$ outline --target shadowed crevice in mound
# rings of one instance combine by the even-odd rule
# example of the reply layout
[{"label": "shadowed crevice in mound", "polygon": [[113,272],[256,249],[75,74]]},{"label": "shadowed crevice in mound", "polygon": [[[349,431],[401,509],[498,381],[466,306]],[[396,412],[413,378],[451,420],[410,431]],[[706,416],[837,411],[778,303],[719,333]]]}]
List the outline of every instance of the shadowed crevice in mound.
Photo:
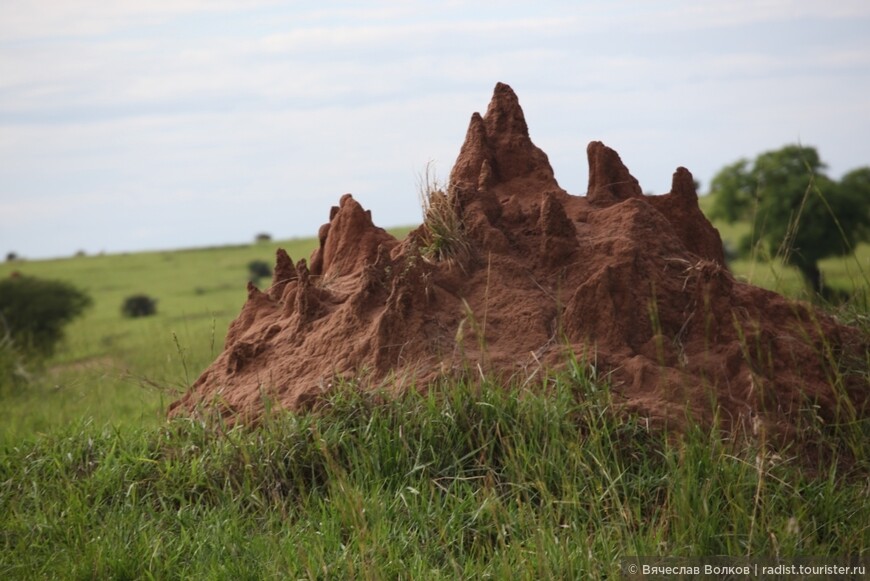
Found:
[{"label": "shadowed crevice in mound", "polygon": [[295,263],[279,249],[272,285],[265,293],[249,285],[247,302],[227,333],[226,348],[170,411],[173,416],[211,408],[231,419],[260,415],[266,399],[293,410],[311,406],[339,378],[357,379],[363,388],[418,389],[441,376],[474,367],[501,377],[531,378],[546,367],[564,365],[568,351],[595,361],[600,371],[609,373],[616,401],[626,409],[680,427],[689,414],[702,421],[720,419],[787,433],[808,410],[831,420],[846,399],[863,414],[867,396],[863,378],[840,373],[841,360],[864,357],[860,334],[810,306],[735,280],[725,265],[720,236],[700,211],[691,172],[678,167],[669,194],[647,197],[615,151],[597,141],[588,145],[589,185],[585,196],[570,195],[558,185],[546,154],[533,144],[517,97],[508,85],[498,84],[485,116],[475,113],[450,178],[448,206],[457,216],[470,251],[439,261],[426,248],[434,238],[425,223],[401,242],[373,224],[371,216],[348,193],[319,232],[320,246],[309,259]]}]

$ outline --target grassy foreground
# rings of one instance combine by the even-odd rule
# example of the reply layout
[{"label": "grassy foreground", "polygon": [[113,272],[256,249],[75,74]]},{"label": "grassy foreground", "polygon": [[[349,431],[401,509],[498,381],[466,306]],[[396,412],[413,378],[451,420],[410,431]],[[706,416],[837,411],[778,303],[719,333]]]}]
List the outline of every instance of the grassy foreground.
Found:
[{"label": "grassy foreground", "polygon": [[0,467],[0,578],[196,578],[200,579],[357,578],[464,578],[529,579],[618,577],[621,558],[628,555],[870,556],[870,507],[866,495],[870,439],[864,437],[860,459],[849,474],[838,473],[835,461],[810,479],[791,450],[774,456],[754,441],[733,442],[700,430],[690,431],[682,442],[648,432],[643,424],[614,414],[607,390],[589,369],[575,363],[560,375],[548,377],[532,391],[459,382],[390,402],[340,389],[316,415],[275,414],[256,429],[226,429],[189,420],[120,432],[83,423],[5,448]]}]

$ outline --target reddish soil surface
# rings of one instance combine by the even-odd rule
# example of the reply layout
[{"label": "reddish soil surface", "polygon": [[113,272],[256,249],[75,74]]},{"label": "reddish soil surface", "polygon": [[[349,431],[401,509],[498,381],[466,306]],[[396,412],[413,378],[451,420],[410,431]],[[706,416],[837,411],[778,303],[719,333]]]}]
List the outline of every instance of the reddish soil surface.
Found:
[{"label": "reddish soil surface", "polygon": [[[545,153],[532,143],[519,101],[509,85],[498,84],[485,115],[474,114],[450,178],[450,201],[460,217],[471,255],[439,260],[427,255],[426,224],[401,241],[373,224],[371,215],[348,194],[342,197],[319,234],[320,246],[309,259],[295,263],[279,249],[272,285],[263,292],[249,284],[247,302],[227,333],[225,350],[171,409],[172,416],[212,409],[231,419],[254,418],[264,411],[264,397],[289,409],[307,409],[340,378],[355,378],[364,389],[421,389],[440,376],[472,369],[533,384],[544,370],[565,365],[568,350],[594,364],[600,376],[609,375],[616,403],[657,423],[684,424],[688,412],[704,423],[717,416],[729,425],[789,431],[806,412],[833,419],[844,394],[861,410],[868,408],[866,378],[841,373],[853,358],[865,358],[861,335],[811,306],[735,280],[725,264],[720,236],[700,211],[692,176],[684,167],[676,169],[670,194],[646,197],[616,152],[598,141],[588,144],[589,182],[586,196],[570,195],[558,185]],[[841,377],[838,394],[832,391],[833,377]]]}]

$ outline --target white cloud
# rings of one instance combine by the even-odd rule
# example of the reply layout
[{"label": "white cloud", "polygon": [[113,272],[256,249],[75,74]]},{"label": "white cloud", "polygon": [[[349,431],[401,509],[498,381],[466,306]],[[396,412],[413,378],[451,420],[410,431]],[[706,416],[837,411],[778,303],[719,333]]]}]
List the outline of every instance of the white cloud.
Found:
[{"label": "white cloud", "polygon": [[194,14],[238,12],[282,3],[276,0],[114,0],[107,2],[100,0],[56,0],[52,2],[34,2],[30,0],[5,0],[0,7],[0,40],[9,41],[57,37],[83,37],[108,34],[125,28],[155,25],[175,17]]},{"label": "white cloud", "polygon": [[670,9],[660,10],[651,7],[646,10],[639,10],[638,18],[646,22],[647,27],[663,31],[670,30],[694,30],[720,28],[735,28],[754,24],[792,21],[798,19],[813,19],[818,21],[821,27],[826,20],[834,19],[863,18],[870,16],[870,5],[862,0],[844,0],[836,2],[819,2],[812,0],[730,0],[726,2],[715,0],[669,2]]},{"label": "white cloud", "polygon": [[412,50],[423,45],[449,51],[451,42],[456,41],[456,35],[478,42],[483,42],[495,38],[505,39],[521,34],[549,35],[566,32],[573,23],[573,18],[522,18],[524,19],[483,21],[465,20],[447,20],[375,25],[302,28],[268,36],[262,40],[261,45],[266,52],[285,53],[295,53],[299,51],[321,51],[327,49],[350,49],[382,47],[400,47],[404,50]]},{"label": "white cloud", "polygon": [[[703,181],[719,166],[754,148],[775,147],[799,134],[840,156],[832,166],[870,157],[862,138],[870,129],[862,112],[870,84],[870,41],[854,29],[870,8],[849,0],[833,7],[797,0],[641,3],[624,1],[443,3],[387,2],[356,4],[256,2],[208,1],[103,3],[77,0],[40,7],[38,3],[11,1],[0,5],[0,242],[32,255],[19,240],[38,246],[66,227],[66,236],[111,230],[111,214],[145,206],[139,221],[168,221],[203,220],[212,226],[195,229],[198,242],[221,243],[221,232],[255,229],[265,203],[275,235],[312,234],[342,192],[354,192],[382,224],[417,221],[414,175],[433,157],[446,175],[461,143],[471,111],[485,109],[494,82],[507,81],[518,91],[535,141],[549,153],[560,181],[574,193],[585,189],[584,147],[590,139],[604,139],[619,150],[646,189],[663,190],[675,165],[688,165]],[[185,229],[165,227],[159,245],[184,246]],[[63,223],[78,202],[94,208],[74,226]],[[33,219],[33,236],[18,227],[17,220]],[[120,245],[128,232],[121,228],[112,237]],[[53,220],[51,229],[40,226],[40,216]]]}]

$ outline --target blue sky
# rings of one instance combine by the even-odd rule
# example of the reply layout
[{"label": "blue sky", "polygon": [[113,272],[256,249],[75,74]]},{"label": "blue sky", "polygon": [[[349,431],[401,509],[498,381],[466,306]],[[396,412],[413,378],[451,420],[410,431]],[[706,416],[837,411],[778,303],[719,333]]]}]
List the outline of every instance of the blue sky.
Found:
[{"label": "blue sky", "polygon": [[460,148],[471,112],[485,110],[496,81],[508,82],[520,97],[534,142],[548,153],[560,184],[571,193],[584,194],[587,176],[585,146],[598,139],[615,148],[646,191],[665,193],[676,166],[687,166],[706,187],[715,171],[731,161],[798,141],[818,148],[833,178],[870,160],[870,3],[860,0],[825,3],[806,0],[494,2],[275,2],[267,0],[66,0],[60,1],[0,0],[0,251],[36,258],[87,253],[187,247],[251,241],[259,231],[281,238],[314,235],[342,194],[351,191],[382,227],[420,222],[416,181],[430,159],[445,178]]}]

